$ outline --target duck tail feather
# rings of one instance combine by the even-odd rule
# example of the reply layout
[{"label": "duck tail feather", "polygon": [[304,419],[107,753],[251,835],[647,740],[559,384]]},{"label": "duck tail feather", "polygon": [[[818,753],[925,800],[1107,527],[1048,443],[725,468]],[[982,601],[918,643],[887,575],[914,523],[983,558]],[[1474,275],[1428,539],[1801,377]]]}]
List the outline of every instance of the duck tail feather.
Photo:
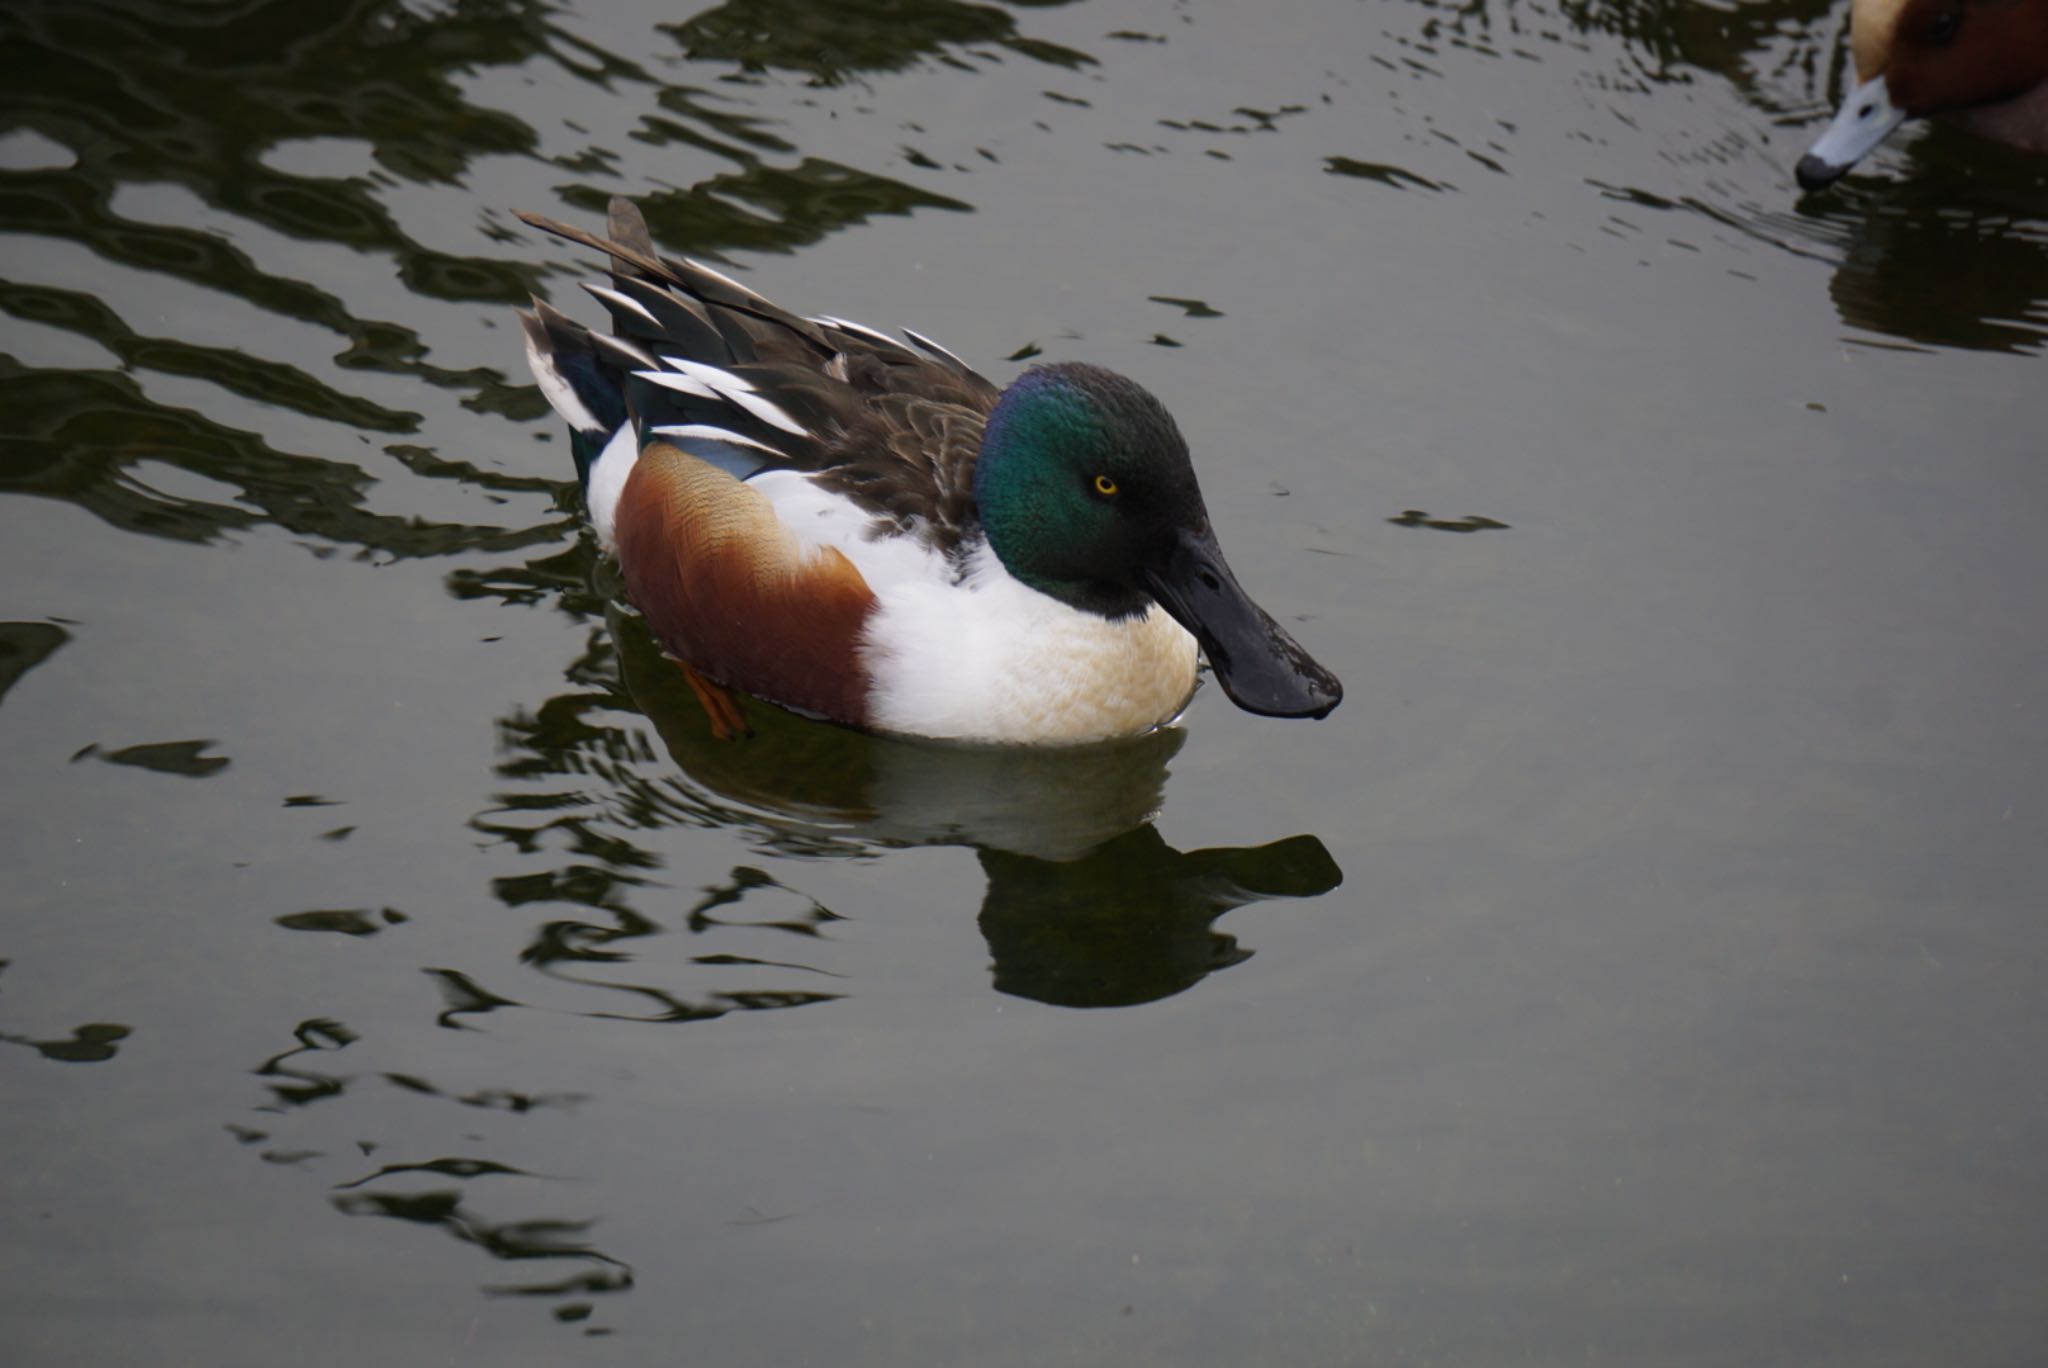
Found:
[{"label": "duck tail feather", "polygon": [[592,333],[543,301],[535,300],[533,311],[518,311],[529,367],[547,402],[577,435],[599,438],[617,429],[627,418],[622,388],[623,370],[598,351]]}]

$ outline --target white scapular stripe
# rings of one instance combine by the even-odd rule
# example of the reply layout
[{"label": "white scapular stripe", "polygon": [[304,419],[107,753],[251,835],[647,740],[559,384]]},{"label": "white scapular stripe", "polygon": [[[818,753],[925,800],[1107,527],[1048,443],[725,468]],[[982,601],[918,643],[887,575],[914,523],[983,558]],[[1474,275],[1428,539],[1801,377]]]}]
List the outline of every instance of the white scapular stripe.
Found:
[{"label": "white scapular stripe", "polygon": [[672,424],[651,427],[647,429],[649,435],[680,439],[696,439],[755,449],[785,459],[787,454],[770,445],[727,429],[708,424]]},{"label": "white scapular stripe", "polygon": [[698,379],[721,393],[745,392],[754,393],[757,387],[743,377],[721,368],[705,363],[677,356],[663,355],[660,359],[662,363],[684,374]]},{"label": "white scapular stripe", "polygon": [[595,345],[607,349],[624,358],[636,367],[647,369],[659,369],[660,363],[654,355],[629,340],[612,335],[592,331],[589,335]]},{"label": "white scapular stripe", "polygon": [[730,288],[752,299],[767,303],[766,299],[756,291],[719,271],[694,258],[684,258],[688,265]]},{"label": "white scapular stripe", "polygon": [[902,332],[917,345],[928,352],[951,363],[963,371],[969,369],[964,361],[954,353],[914,330],[904,327]]},{"label": "white scapular stripe", "polygon": [[633,372],[636,378],[699,398],[717,401],[726,401],[729,397],[699,379],[681,372],[665,370],[644,370]]},{"label": "white scapular stripe", "polygon": [[900,342],[884,333],[862,324],[834,316],[825,315],[812,318],[813,322],[855,335],[897,351],[905,350]]},{"label": "white scapular stripe", "polygon": [[587,281],[579,282],[582,288],[601,301],[637,315],[657,328],[661,326],[660,321],[644,306],[624,293],[596,283]]},{"label": "white scapular stripe", "polygon": [[731,391],[722,396],[729,402],[742,408],[763,422],[798,436],[809,436],[808,430],[776,404],[758,395],[743,391]]}]

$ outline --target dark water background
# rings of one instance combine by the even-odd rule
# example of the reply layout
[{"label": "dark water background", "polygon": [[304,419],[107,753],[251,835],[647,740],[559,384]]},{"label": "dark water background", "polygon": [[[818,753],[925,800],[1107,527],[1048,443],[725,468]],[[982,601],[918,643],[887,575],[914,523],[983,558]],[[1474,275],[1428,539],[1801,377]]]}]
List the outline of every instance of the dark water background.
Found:
[{"label": "dark water background", "polygon": [[[13,1],[0,11],[0,1036],[0,1351],[8,1364],[2039,1364],[2048,1343],[2048,551],[2041,352],[2048,333],[2048,162],[1925,129],[1825,196],[1799,197],[1788,168],[1843,87],[1843,5],[1286,2],[608,4]],[[754,742],[723,747],[610,586],[579,521],[565,443],[523,373],[508,309],[537,290],[581,311],[579,254],[517,225],[515,207],[593,223],[614,192],[639,198],[663,247],[719,260],[788,305],[931,334],[1001,379],[1032,353],[1125,369],[1177,412],[1238,573],[1349,685],[1326,723],[1261,722],[1204,689],[1183,732],[1084,756],[989,756],[874,741],[770,715]]]}]

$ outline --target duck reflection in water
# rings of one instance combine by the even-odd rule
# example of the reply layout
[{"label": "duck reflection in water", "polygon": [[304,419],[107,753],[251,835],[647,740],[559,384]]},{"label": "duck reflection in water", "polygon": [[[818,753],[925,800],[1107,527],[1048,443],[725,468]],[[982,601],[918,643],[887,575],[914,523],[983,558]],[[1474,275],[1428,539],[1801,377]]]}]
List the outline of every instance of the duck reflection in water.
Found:
[{"label": "duck reflection in water", "polygon": [[1305,834],[1259,846],[1177,851],[1150,824],[1162,802],[1169,764],[1186,737],[1174,726],[1118,743],[1062,749],[960,747],[875,736],[802,719],[766,705],[749,709],[750,737],[741,742],[718,738],[673,661],[665,657],[639,621],[614,609],[609,613],[625,686],[688,778],[799,847],[857,848],[965,845],[975,849],[988,882],[978,921],[991,950],[995,988],[1008,994],[1075,1008],[1132,1005],[1170,996],[1251,955],[1212,924],[1231,909],[1270,898],[1315,896],[1337,887],[1343,875],[1321,840]]}]

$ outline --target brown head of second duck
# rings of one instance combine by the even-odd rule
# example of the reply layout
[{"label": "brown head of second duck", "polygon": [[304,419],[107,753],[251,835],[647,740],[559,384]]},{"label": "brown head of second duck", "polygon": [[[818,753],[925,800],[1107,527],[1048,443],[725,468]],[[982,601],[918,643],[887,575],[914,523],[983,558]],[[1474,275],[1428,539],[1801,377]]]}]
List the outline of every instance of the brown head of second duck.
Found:
[{"label": "brown head of second duck", "polygon": [[1805,190],[1818,190],[1842,176],[1908,118],[1937,117],[1978,135],[2034,151],[2048,151],[2048,0],[1854,0],[1851,13],[1851,44],[1858,82],[1827,129],[1796,165],[1796,179]]}]

